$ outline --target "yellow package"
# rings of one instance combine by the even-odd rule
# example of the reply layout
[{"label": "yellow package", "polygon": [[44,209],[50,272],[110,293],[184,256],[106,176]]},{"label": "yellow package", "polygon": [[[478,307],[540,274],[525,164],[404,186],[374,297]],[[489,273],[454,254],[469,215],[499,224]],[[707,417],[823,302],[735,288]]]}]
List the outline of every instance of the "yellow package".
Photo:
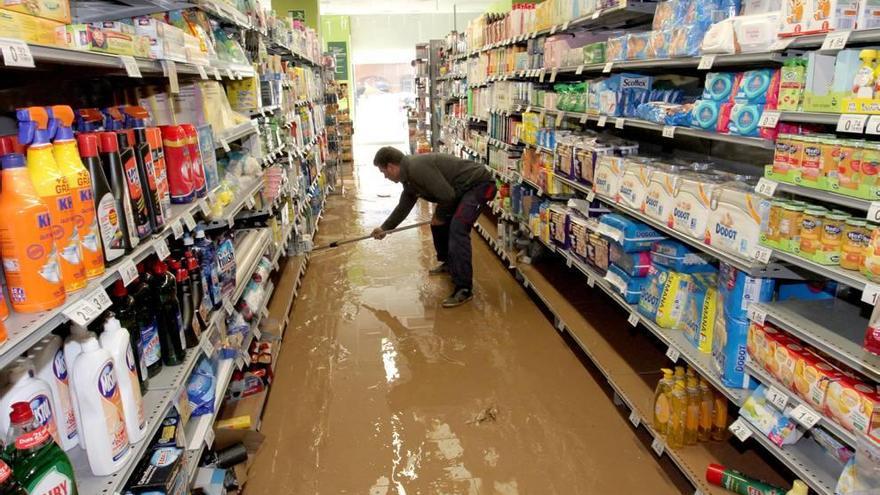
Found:
[{"label": "yellow package", "polygon": [[0,10],[0,37],[19,39],[29,43],[51,46],[58,46],[55,33],[57,28],[64,27],[62,23],[57,22],[9,10]]},{"label": "yellow package", "polygon": [[67,24],[71,22],[71,15],[70,6],[68,0],[4,0],[0,8],[1,9],[38,17],[45,19]]},{"label": "yellow package", "polygon": [[690,277],[686,274],[672,271],[668,271],[665,283],[661,291],[659,304],[655,319],[656,323],[664,328],[677,329],[683,324],[690,281]]}]

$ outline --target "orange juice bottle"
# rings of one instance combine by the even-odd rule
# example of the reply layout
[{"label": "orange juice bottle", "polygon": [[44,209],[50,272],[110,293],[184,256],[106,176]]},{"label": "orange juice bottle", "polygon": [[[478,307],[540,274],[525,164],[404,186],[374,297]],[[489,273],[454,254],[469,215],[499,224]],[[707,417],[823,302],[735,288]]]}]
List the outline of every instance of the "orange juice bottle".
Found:
[{"label": "orange juice bottle", "polygon": [[19,142],[28,145],[27,154],[27,168],[35,190],[45,204],[49,211],[55,245],[58,250],[60,271],[65,291],[69,294],[86,286],[86,277],[80,248],[79,233],[76,225],[73,201],[68,180],[58,169],[52,150],[50,139],[54,133],[54,122],[51,123],[44,107],[27,107],[16,112],[19,123]]},{"label": "orange juice bottle", "polygon": [[11,306],[16,311],[24,313],[38,312],[60,306],[66,299],[59,269],[49,210],[36,192],[24,163],[24,156],[20,154],[8,154],[0,158],[2,173],[0,180],[0,218],[7,219],[0,223],[0,255],[3,259],[3,265]]},{"label": "orange juice bottle", "polygon": [[105,271],[103,251],[99,235],[90,174],[83,164],[73,135],[72,126],[74,116],[72,108],[63,104],[47,108],[50,118],[55,120],[57,124],[53,145],[54,157],[59,170],[66,178],[70,186],[76,227],[80,236],[80,245],[86,278],[93,278],[101,275]]}]

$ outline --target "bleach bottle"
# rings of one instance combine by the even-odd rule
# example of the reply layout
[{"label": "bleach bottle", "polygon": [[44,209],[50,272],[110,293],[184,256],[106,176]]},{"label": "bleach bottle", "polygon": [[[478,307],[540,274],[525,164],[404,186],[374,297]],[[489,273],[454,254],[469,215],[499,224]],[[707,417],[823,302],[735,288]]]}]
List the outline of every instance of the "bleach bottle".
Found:
[{"label": "bleach bottle", "polygon": [[[65,364],[69,374],[69,389],[75,417],[77,425],[82,425],[82,418],[75,387],[72,386],[73,382],[72,374],[75,361],[82,352],[82,346],[86,339],[95,339],[95,332],[88,331],[86,327],[71,323],[70,326],[70,334],[64,343],[63,350]],[[78,437],[79,445],[84,449],[86,448],[85,441],[85,437],[82,433],[80,428],[78,428]]]},{"label": "bleach bottle", "polygon": [[110,353],[101,348],[97,340],[93,338],[86,338],[82,344],[82,352],[76,359],[72,372],[73,384],[81,414],[81,434],[86,438],[87,454],[92,473],[97,476],[106,476],[114,473],[127,463],[131,455],[117,372]]},{"label": "bleach bottle", "polygon": [[[13,403],[20,402],[26,402],[30,405],[34,415],[41,425],[45,426],[52,437],[58,442],[58,435],[51,397],[52,393],[48,384],[44,381],[34,377],[32,361],[25,358],[17,358],[7,370],[8,383],[0,390],[0,410],[9,411]],[[0,428],[7,432],[10,426],[8,416],[0,414]]]},{"label": "bleach bottle", "polygon": [[130,344],[131,338],[128,330],[122,327],[118,319],[110,317],[104,322],[104,330],[100,336],[101,347],[111,355],[118,376],[120,396],[125,417],[126,430],[131,443],[135,443],[141,440],[146,434],[146,418],[144,412],[143,402],[135,359]]},{"label": "bleach bottle", "polygon": [[76,415],[70,393],[68,368],[64,356],[61,337],[50,333],[28,352],[33,361],[35,374],[37,378],[47,383],[51,392],[53,410],[55,414],[59,444],[66,452],[78,444],[78,436]]}]

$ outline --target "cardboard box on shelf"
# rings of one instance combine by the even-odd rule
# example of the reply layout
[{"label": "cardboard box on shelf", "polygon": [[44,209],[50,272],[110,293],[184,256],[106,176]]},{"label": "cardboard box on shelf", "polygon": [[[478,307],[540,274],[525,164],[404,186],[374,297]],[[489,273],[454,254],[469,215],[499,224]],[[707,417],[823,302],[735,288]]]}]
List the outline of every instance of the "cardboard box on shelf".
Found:
[{"label": "cardboard box on shelf", "polygon": [[[148,37],[150,45],[150,57],[157,59],[166,59],[181,62],[187,62],[187,57],[185,33],[181,29],[151,17],[145,16],[133,18],[135,32],[139,35]],[[195,39],[196,44],[199,39]]]},{"label": "cardboard box on shelf", "polygon": [[68,0],[32,0],[28,1],[20,0],[4,0],[0,8],[1,9],[24,14],[67,24],[71,22],[71,15],[70,6]]},{"label": "cardboard box on shelf", "polygon": [[[74,24],[57,27],[55,31],[55,41],[58,46],[79,50],[84,50],[105,53],[143,57],[149,57],[149,42],[145,37],[134,34],[129,27],[121,31],[88,24]],[[111,23],[125,26],[129,26],[121,23]]]},{"label": "cardboard box on shelf", "polygon": [[66,46],[60,45],[56,42],[56,29],[64,26],[62,23],[9,10],[0,9],[0,37],[20,39],[29,43],[52,46]]}]

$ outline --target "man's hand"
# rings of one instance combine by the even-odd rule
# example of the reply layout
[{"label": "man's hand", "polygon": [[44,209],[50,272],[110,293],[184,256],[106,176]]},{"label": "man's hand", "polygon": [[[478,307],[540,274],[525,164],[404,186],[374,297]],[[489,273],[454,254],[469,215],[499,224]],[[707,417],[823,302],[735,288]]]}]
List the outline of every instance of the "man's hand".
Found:
[{"label": "man's hand", "polygon": [[387,235],[385,231],[378,227],[373,230],[371,234],[373,238],[379,240],[384,239]]}]

